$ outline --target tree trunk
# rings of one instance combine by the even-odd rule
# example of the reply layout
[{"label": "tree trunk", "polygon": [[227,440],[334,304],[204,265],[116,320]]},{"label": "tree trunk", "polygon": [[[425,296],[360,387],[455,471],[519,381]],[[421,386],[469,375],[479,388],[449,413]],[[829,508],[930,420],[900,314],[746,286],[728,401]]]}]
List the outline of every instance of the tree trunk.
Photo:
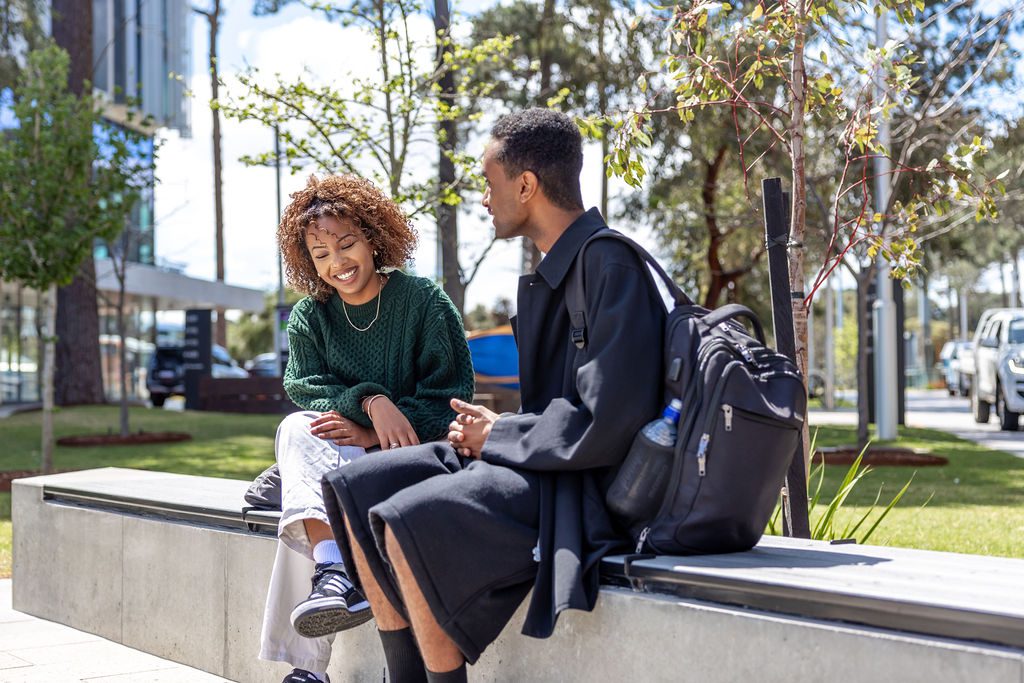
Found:
[{"label": "tree trunk", "polygon": [[1012,284],[1011,290],[1012,292],[1012,307],[1018,307],[1022,305],[1020,281],[1020,275],[1019,258],[1020,254],[1019,250],[1015,250],[1012,255],[1011,262],[1012,272],[1011,270]]},{"label": "tree trunk", "polygon": [[958,293],[958,297],[960,305],[959,309],[960,319],[960,339],[966,339],[970,337],[969,322],[969,316],[967,296],[967,287],[963,287]]},{"label": "tree trunk", "polygon": [[119,412],[120,422],[120,433],[122,437],[127,437],[130,431],[129,427],[127,365],[126,339],[124,314],[125,300],[125,275],[122,271],[119,278],[119,285],[117,309],[117,324],[119,340],[119,372],[120,394]]},{"label": "tree trunk", "polygon": [[[68,286],[60,288],[55,304],[58,318],[55,325],[50,328],[51,335],[56,334],[55,400],[59,405],[96,404],[105,402],[103,386],[99,340],[99,326],[95,280],[95,266],[91,254],[80,266],[79,272]],[[55,42],[70,55],[68,81],[69,89],[78,96],[84,95],[84,83],[92,79],[92,3],[78,0],[52,0],[53,20],[52,32]]]},{"label": "tree trunk", "polygon": [[59,308],[56,285],[50,285],[47,289],[43,306],[43,319],[44,323],[42,331],[43,344],[42,401],[43,405],[41,437],[41,471],[45,474],[50,473],[53,469],[54,433],[53,425],[54,409],[55,345],[53,335],[56,328],[57,314]]},{"label": "tree trunk", "polygon": [[80,265],[78,274],[69,285],[59,288],[57,295],[57,317],[55,326],[51,328],[51,334],[55,333],[55,401],[59,406],[105,403],[99,340],[100,329],[97,302],[95,263],[91,253]]},{"label": "tree trunk", "polygon": [[876,271],[873,260],[870,265],[853,275],[857,285],[857,439],[857,449],[862,450],[867,445],[870,408],[870,399],[867,363],[867,325],[871,318],[871,312],[867,307],[867,289],[874,278]]},{"label": "tree trunk", "polygon": [[922,300],[920,309],[922,344],[921,343],[923,372],[925,387],[930,383],[932,366],[934,362],[934,357],[931,333],[931,308],[928,296],[930,287],[927,267],[922,270],[921,293]]},{"label": "tree trunk", "polygon": [[[461,315],[465,306],[465,287],[460,270],[458,256],[458,228],[456,207],[439,199],[436,210],[438,235],[441,249],[443,288]],[[453,70],[444,66],[444,56],[453,52],[449,41],[450,11],[448,0],[434,0],[434,26],[437,39],[437,64],[442,73],[439,83],[441,99],[453,105],[455,96],[455,80]],[[439,142],[438,182],[441,187],[455,188],[456,172],[452,155],[455,150],[457,133],[455,121],[447,118],[439,122],[438,134]]]},{"label": "tree trunk", "polygon": [[[804,51],[806,23],[806,0],[797,0],[796,7],[794,46],[792,66],[792,92],[793,96],[790,123],[790,130],[792,157],[792,193],[791,240],[796,244],[789,249],[789,271],[792,302],[794,333],[797,364],[807,382],[808,374],[807,339],[808,335],[807,310],[804,301],[804,246],[806,215],[806,190],[804,141],[805,131],[805,84]],[[805,464],[808,471],[810,462],[808,425],[804,422],[803,437]]]},{"label": "tree trunk", "polygon": [[23,308],[23,287],[19,282],[16,286],[16,300],[15,331],[16,337],[17,379],[16,400],[19,404],[23,399],[23,385],[22,362],[23,348],[22,344]]},{"label": "tree trunk", "polygon": [[960,338],[957,332],[957,327],[960,315],[956,312],[959,310],[959,302],[954,303],[954,295],[959,293],[950,285],[947,290],[948,312],[950,331],[950,339]]},{"label": "tree trunk", "polygon": [[722,236],[717,226],[717,181],[727,150],[726,145],[720,145],[716,151],[715,157],[705,164],[705,175],[701,193],[705,226],[708,237],[708,247],[706,255],[709,277],[709,285],[703,306],[713,309],[718,303],[722,291],[726,289],[728,282],[724,276],[724,272],[719,253],[719,247],[722,240]]},{"label": "tree trunk", "polygon": [[1006,264],[1004,260],[1000,260],[999,264],[999,275],[1001,290],[1001,304],[1003,308],[1010,308],[1010,303],[1009,289],[1006,280],[1005,266]]},{"label": "tree trunk", "polygon": [[824,383],[822,399],[823,408],[830,411],[835,409],[835,341],[834,332],[835,328],[834,293],[831,276],[826,280],[825,299],[824,352],[825,356],[825,364]]},{"label": "tree trunk", "polygon": [[555,15],[555,0],[544,0],[541,19],[537,32],[538,38],[539,64],[540,87],[537,100],[537,106],[545,106],[547,99],[553,94],[551,90],[551,80],[553,65],[550,44],[551,40],[547,30],[552,25]]},{"label": "tree trunk", "polygon": [[[216,280],[224,283],[225,275],[224,248],[224,228],[222,186],[222,156],[221,133],[219,110],[219,85],[218,46],[219,21],[221,9],[220,0],[213,0],[213,8],[205,13],[209,26],[209,42],[208,61],[211,83],[212,143],[213,149],[214,183]],[[218,307],[214,336],[216,344],[227,347],[225,310]]]},{"label": "tree trunk", "polygon": [[862,450],[867,445],[869,437],[869,393],[867,347],[868,343],[867,332],[867,322],[869,318],[867,288],[874,274],[874,267],[869,267],[860,273],[855,274],[856,286],[857,333],[858,337],[857,350],[857,438],[858,450]]},{"label": "tree trunk", "polygon": [[[540,86],[535,106],[545,107],[548,99],[553,95],[551,81],[553,66],[550,43],[551,39],[547,30],[554,23],[555,11],[555,0],[544,0],[541,18],[538,28],[539,74],[540,78]],[[530,240],[523,238],[522,243],[523,252],[522,269],[524,273],[534,272],[542,257],[540,251]]]},{"label": "tree trunk", "polygon": [[52,35],[56,44],[67,52],[70,58],[68,77],[68,85],[71,92],[78,96],[84,95],[84,82],[92,80],[93,53],[92,38],[93,14],[93,3],[80,0],[52,0]]}]

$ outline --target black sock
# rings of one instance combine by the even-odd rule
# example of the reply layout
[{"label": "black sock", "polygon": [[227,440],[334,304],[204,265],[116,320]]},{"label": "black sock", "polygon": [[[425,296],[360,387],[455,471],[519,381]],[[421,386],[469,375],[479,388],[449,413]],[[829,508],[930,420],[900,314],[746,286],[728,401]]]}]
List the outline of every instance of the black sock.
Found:
[{"label": "black sock", "polygon": [[467,670],[465,662],[459,668],[447,672],[439,673],[426,670],[426,679],[428,683],[467,683]]},{"label": "black sock", "polygon": [[427,676],[422,658],[413,636],[411,629],[407,627],[401,630],[389,631],[378,630],[385,656],[389,683],[426,683]]}]

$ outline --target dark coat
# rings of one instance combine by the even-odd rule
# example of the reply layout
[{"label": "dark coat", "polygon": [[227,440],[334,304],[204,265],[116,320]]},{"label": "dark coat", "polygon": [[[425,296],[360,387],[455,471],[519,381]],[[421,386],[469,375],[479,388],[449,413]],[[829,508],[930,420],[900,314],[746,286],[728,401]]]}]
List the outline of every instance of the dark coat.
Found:
[{"label": "dark coat", "polygon": [[564,290],[580,247],[590,235],[607,226],[597,209],[591,209],[575,221],[561,236],[534,273],[519,279],[517,316],[513,322],[518,346],[522,410],[497,420],[483,448],[481,457],[487,462],[541,472],[540,564],[523,634],[546,638],[552,633],[558,614],[566,608],[591,610],[597,600],[600,557],[624,546],[625,536],[614,527],[604,504],[604,493],[638,429],[658,415],[661,390],[665,308],[641,259],[626,245],[614,240],[599,240],[587,247],[584,267],[587,317],[587,345],[580,353],[572,343]]}]

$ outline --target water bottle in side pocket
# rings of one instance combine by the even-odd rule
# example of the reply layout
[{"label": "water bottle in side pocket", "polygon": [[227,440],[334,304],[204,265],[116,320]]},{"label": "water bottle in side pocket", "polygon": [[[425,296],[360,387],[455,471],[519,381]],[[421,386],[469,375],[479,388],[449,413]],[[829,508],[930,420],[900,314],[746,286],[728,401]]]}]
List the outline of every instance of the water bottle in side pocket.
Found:
[{"label": "water bottle in side pocket", "polygon": [[661,418],[649,423],[638,432],[619,471],[607,492],[605,501],[610,511],[622,520],[630,523],[648,519],[655,514],[664,496],[672,468],[673,456],[682,406],[681,399],[673,399],[665,409]]}]

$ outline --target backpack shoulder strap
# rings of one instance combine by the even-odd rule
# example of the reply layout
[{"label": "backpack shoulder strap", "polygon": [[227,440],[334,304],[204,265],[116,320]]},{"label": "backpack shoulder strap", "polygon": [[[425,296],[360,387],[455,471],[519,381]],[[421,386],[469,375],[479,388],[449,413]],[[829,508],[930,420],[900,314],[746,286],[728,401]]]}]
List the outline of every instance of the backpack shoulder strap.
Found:
[{"label": "backpack shoulder strap", "polygon": [[[630,246],[637,255],[657,273],[668,289],[676,306],[693,305],[692,301],[672,279],[657,261],[642,247],[630,238],[614,230],[606,228],[600,230],[587,239],[579,250],[566,287],[566,304],[570,318],[570,336],[577,349],[585,348],[587,341],[587,319],[585,302],[584,275],[584,255],[587,248],[591,243],[599,239],[615,239]],[[654,288],[653,277],[648,269],[648,276]]]}]

